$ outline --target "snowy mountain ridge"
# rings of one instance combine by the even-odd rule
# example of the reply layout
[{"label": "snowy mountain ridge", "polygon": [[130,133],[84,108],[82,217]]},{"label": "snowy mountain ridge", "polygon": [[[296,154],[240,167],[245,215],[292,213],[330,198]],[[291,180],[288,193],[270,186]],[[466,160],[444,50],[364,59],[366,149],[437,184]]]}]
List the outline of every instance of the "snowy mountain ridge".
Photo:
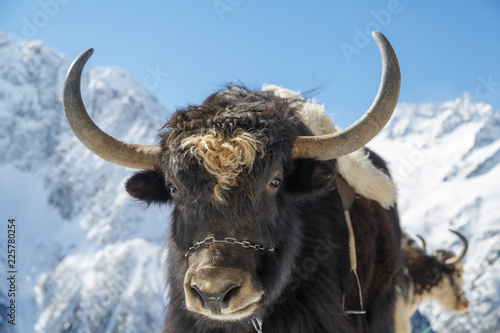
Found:
[{"label": "snowy mountain ridge", "polygon": [[[161,262],[166,224],[166,214],[153,207],[145,211],[124,192],[124,183],[132,171],[106,163],[88,151],[72,134],[62,109],[61,94],[64,77],[71,60],[53,51],[40,42],[18,42],[0,33],[0,146],[3,153],[0,158],[1,209],[7,216],[17,218],[18,269],[17,319],[16,328],[0,321],[0,331],[36,332],[52,332],[71,331],[92,332],[117,330],[121,332],[156,331],[161,325],[164,302],[164,281]],[[120,68],[93,68],[83,73],[82,80],[83,97],[92,118],[106,131],[122,139],[140,143],[153,143],[168,113],[145,88],[138,85]],[[1,229],[1,263],[6,262],[4,243],[6,236]],[[0,287],[0,297],[6,295],[3,283]],[[7,300],[0,298],[1,304]]]},{"label": "snowy mountain ridge", "polygon": [[[169,208],[152,207],[146,209],[129,197],[122,186],[132,170],[112,165],[93,155],[75,138],[66,122],[61,102],[62,85],[70,60],[37,41],[19,42],[0,32],[0,182],[1,210],[5,219],[15,217],[18,224],[18,268],[17,322],[15,328],[0,317],[0,332],[155,332],[161,328],[165,305],[164,272],[162,266]],[[458,316],[442,312],[435,304],[425,303],[419,308],[436,332],[494,332],[500,330],[500,187],[500,114],[484,103],[473,103],[466,94],[452,101],[420,105],[400,103],[388,126],[368,145],[387,160],[399,191],[398,199],[402,225],[412,235],[424,235],[431,250],[443,248],[459,251],[460,241],[449,232],[448,227],[460,231],[469,239],[470,249],[465,259],[465,289],[471,304],[469,313]],[[152,144],[169,114],[146,89],[135,82],[120,68],[89,67],[82,76],[83,98],[92,118],[103,130],[124,141],[145,144]],[[5,266],[6,228],[0,230],[0,262]],[[6,285],[0,284],[0,307],[7,304]]]}]

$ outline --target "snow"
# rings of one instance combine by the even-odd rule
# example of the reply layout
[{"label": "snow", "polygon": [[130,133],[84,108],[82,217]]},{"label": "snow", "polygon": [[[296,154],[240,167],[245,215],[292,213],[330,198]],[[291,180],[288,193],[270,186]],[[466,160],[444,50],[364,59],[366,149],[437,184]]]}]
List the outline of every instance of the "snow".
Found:
[{"label": "snow", "polygon": [[[109,164],[91,153],[75,138],[66,122],[61,102],[62,83],[70,60],[37,41],[20,42],[0,33],[0,176],[0,209],[4,222],[0,227],[0,262],[6,263],[6,218],[15,218],[18,224],[17,243],[18,248],[17,319],[15,328],[0,319],[0,332],[154,332],[160,330],[165,308],[165,273],[162,267],[166,253],[164,245],[168,227],[169,207],[152,206],[147,209],[129,197],[123,184],[134,171]],[[471,304],[470,312],[463,315],[444,313],[435,303],[423,303],[419,309],[421,320],[427,319],[435,332],[500,332],[500,115],[487,104],[471,102],[466,94],[452,101],[420,105],[399,103],[391,122],[368,146],[387,160],[398,188],[398,204],[403,228],[412,235],[420,234],[425,237],[430,251],[441,248],[459,251],[461,242],[448,229],[458,230],[468,238],[470,246],[465,262],[465,290]],[[91,62],[82,77],[83,98],[94,121],[105,131],[124,141],[146,144],[156,143],[158,133],[169,114],[146,89],[135,82],[120,68],[91,67]],[[7,304],[6,279],[0,281],[0,306]]]},{"label": "snow", "polygon": [[[105,163],[89,152],[72,134],[66,121],[61,102],[62,81],[71,61],[38,42],[18,42],[0,33],[0,145],[2,153],[0,157],[0,206],[5,219],[14,217],[18,223],[17,244],[17,315],[15,328],[0,320],[0,332],[19,332],[99,331],[112,332],[157,331],[161,325],[164,302],[164,274],[161,263],[165,250],[163,245],[166,234],[169,208],[145,210],[124,192],[124,183],[133,171]],[[168,112],[142,87],[129,78],[121,69],[91,69],[83,74],[82,87],[84,98],[95,121],[105,130],[120,138],[136,142],[152,143],[156,140],[157,132]],[[6,228],[1,228],[1,263],[6,262]],[[0,286],[0,304],[6,304],[6,280],[2,279]],[[135,126],[130,131],[129,124],[133,122]]]}]

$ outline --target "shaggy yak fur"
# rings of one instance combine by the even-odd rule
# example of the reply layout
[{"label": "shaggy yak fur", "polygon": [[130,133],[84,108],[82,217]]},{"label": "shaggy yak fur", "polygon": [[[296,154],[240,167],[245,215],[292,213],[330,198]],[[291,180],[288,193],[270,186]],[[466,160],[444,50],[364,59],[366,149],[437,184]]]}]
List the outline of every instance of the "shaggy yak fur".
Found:
[{"label": "shaggy yak fur", "polygon": [[411,317],[415,313],[420,302],[426,300],[434,300],[446,311],[454,311],[460,313],[467,311],[469,307],[469,303],[465,295],[463,288],[463,265],[461,260],[453,264],[446,264],[445,260],[456,257],[454,253],[441,249],[429,255],[421,248],[407,234],[403,233],[402,240],[402,249],[404,256],[405,268],[399,271],[396,278],[396,300],[395,325],[397,332],[406,333],[412,333],[411,322]]},{"label": "shaggy yak fur", "polygon": [[[394,277],[401,259],[399,223],[396,208],[384,209],[376,202],[357,195],[350,211],[357,247],[358,272],[362,286],[365,315],[346,315],[345,309],[358,310],[360,306],[356,284],[350,269],[347,228],[340,195],[336,188],[336,162],[290,158],[294,137],[312,134],[297,116],[296,109],[304,100],[281,98],[265,91],[252,91],[236,85],[231,85],[206,99],[201,105],[177,110],[165,126],[165,131],[161,136],[161,170],[146,170],[133,175],[125,187],[132,196],[147,203],[173,203],[168,245],[168,274],[169,298],[164,332],[256,332],[251,318],[260,318],[263,332],[283,333],[332,332],[393,332],[393,310],[395,298]],[[200,256],[214,254],[218,257],[212,260],[222,267],[237,268],[249,273],[253,284],[264,292],[252,317],[222,321],[187,310],[184,286],[185,276],[192,262]],[[274,252],[253,250],[232,244],[204,245],[184,256],[191,245],[208,237],[232,237],[275,249]],[[372,152],[369,157],[377,167],[387,172],[385,162]]]}]

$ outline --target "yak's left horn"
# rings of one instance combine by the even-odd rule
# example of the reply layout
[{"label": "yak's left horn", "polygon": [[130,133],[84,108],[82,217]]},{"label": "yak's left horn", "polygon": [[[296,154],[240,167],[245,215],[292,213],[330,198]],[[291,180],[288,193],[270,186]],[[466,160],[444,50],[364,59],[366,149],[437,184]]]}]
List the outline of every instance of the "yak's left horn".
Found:
[{"label": "yak's left horn", "polygon": [[66,76],[63,93],[63,104],[68,122],[72,130],[78,139],[92,152],[105,160],[118,165],[136,169],[154,169],[159,167],[159,154],[161,149],[159,145],[142,145],[125,143],[110,136],[101,130],[90,118],[84,106],[81,95],[80,86],[81,75],[85,64],[93,53],[93,49],[88,49],[78,56],[71,65]]},{"label": "yak's left horn", "polygon": [[323,160],[333,159],[353,152],[361,148],[365,145],[379,133],[389,120],[396,106],[399,94],[401,77],[397,58],[392,47],[386,38],[380,32],[374,31],[372,34],[379,48],[382,59],[382,76],[381,81],[377,95],[373,103],[366,113],[357,121],[347,128],[341,131],[326,135],[316,136],[301,136],[296,138],[292,154],[292,158],[307,158]]},{"label": "yak's left horn", "polygon": [[461,239],[462,243],[462,250],[460,254],[456,256],[450,257],[443,262],[447,265],[453,265],[462,260],[464,257],[468,249],[468,244],[467,240],[463,235],[456,231],[450,229],[451,232],[455,234]]}]

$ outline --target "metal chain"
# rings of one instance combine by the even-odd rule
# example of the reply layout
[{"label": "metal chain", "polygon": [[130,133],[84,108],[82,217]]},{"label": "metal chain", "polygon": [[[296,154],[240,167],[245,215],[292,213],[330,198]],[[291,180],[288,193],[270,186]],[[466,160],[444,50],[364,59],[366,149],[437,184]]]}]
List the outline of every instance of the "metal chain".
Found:
[{"label": "metal chain", "polygon": [[255,329],[258,333],[263,333],[262,328],[262,320],[258,318],[252,318],[252,323]]},{"label": "metal chain", "polygon": [[249,249],[267,251],[272,252],[276,249],[260,245],[261,244],[252,244],[248,241],[239,241],[234,238],[230,237],[226,237],[223,239],[217,239],[214,237],[208,237],[203,240],[195,243],[190,247],[188,249],[185,253],[185,257],[188,257],[190,252],[197,249],[202,245],[207,245],[217,243],[234,244],[242,246],[243,248],[247,248]]}]

